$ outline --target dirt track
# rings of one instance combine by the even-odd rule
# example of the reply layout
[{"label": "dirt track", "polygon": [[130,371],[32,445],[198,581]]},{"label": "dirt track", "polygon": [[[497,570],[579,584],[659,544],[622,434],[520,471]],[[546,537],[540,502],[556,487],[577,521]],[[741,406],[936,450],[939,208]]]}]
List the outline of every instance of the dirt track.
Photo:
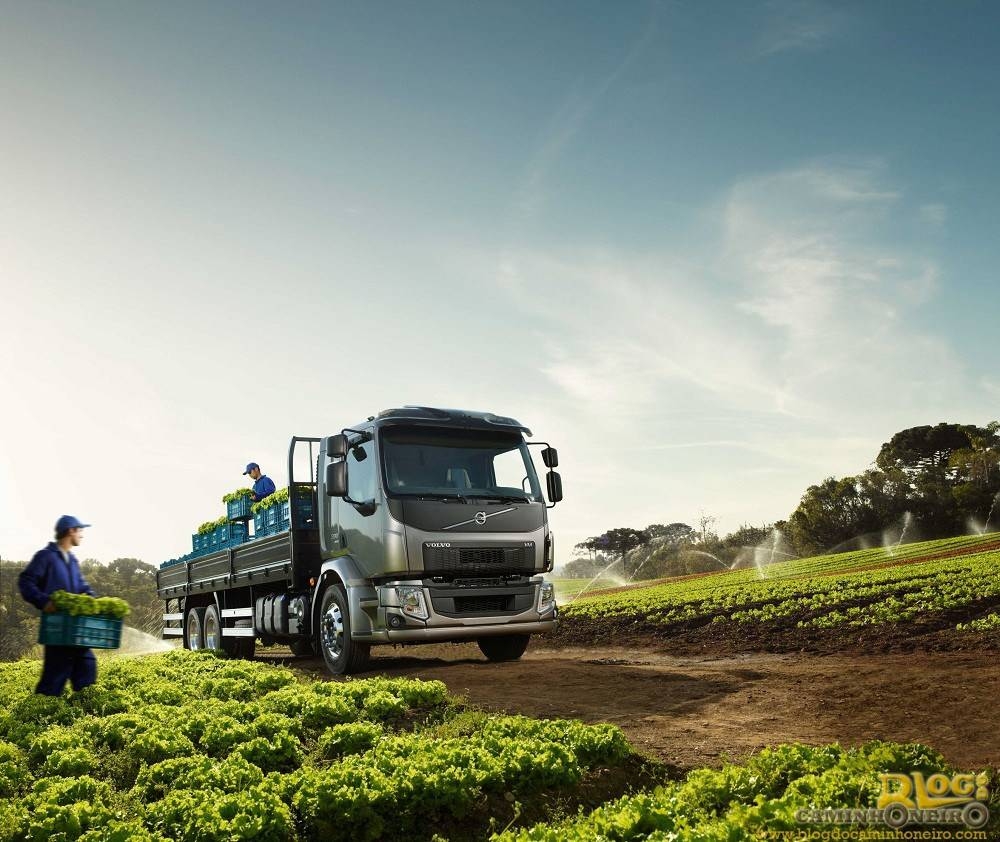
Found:
[{"label": "dirt track", "polygon": [[[930,745],[961,771],[1000,766],[1000,657],[997,652],[927,652],[872,654],[751,653],[721,656],[663,654],[651,648],[541,648],[530,650],[518,663],[488,664],[474,644],[452,644],[402,649],[374,649],[371,673],[438,680],[476,706],[539,717],[577,718],[587,722],[609,722],[619,725],[637,748],[662,761],[683,769],[720,763],[725,758],[737,759],[764,746],[790,741],[854,744],[877,738],[902,742],[917,741]],[[328,676],[321,659],[286,661],[319,677]],[[259,655],[262,661],[285,661],[277,653]]]}]

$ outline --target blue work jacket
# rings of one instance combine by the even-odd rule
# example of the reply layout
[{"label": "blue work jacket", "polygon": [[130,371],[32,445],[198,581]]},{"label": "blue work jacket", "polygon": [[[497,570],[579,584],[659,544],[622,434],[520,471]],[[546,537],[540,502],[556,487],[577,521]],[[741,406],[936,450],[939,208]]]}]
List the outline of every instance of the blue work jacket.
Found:
[{"label": "blue work jacket", "polygon": [[21,594],[26,601],[41,609],[48,603],[52,593],[58,590],[63,590],[69,593],[95,595],[93,590],[82,574],[77,558],[70,552],[68,565],[63,558],[56,543],[52,541],[48,546],[37,552],[24,570],[19,575],[18,584]]},{"label": "blue work jacket", "polygon": [[274,493],[276,489],[274,482],[270,478],[265,475],[261,475],[255,482],[253,488],[253,497],[254,501],[259,501]]}]

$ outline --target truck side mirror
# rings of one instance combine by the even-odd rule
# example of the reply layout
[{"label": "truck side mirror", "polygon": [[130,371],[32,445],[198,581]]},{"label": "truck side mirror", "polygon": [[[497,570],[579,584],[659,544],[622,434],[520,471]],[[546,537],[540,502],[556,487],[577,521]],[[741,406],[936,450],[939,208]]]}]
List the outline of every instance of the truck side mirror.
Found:
[{"label": "truck side mirror", "polygon": [[348,440],[346,435],[341,434],[328,436],[326,440],[326,453],[329,458],[342,458],[346,456],[348,451]]},{"label": "truck side mirror", "polygon": [[541,452],[543,462],[546,468],[554,468],[558,466],[558,454],[556,449],[551,447],[545,447]]},{"label": "truck side mirror", "polygon": [[347,462],[343,461],[334,462],[327,465],[325,475],[325,487],[327,495],[331,497],[343,497],[347,494],[348,488],[348,483]]},{"label": "truck side mirror", "polygon": [[563,498],[563,494],[561,477],[557,472],[551,471],[546,476],[546,482],[549,502],[553,504],[560,502]]}]

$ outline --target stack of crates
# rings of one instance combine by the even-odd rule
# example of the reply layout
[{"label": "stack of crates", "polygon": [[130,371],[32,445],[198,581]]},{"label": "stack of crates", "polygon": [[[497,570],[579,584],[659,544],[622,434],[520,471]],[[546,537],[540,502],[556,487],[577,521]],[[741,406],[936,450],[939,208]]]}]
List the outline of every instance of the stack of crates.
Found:
[{"label": "stack of crates", "polygon": [[230,522],[222,526],[218,527],[210,534],[212,551],[215,551],[236,546],[246,541],[247,531],[247,526],[245,522],[238,523]]},{"label": "stack of crates", "polygon": [[254,526],[255,536],[260,537],[276,534],[282,531],[280,512],[282,504],[279,503],[260,510],[254,514]]},{"label": "stack of crates", "polygon": [[192,557],[197,557],[205,554],[211,551],[212,547],[211,533],[194,533],[192,536]]},{"label": "stack of crates", "polygon": [[294,489],[296,500],[295,512],[297,517],[292,525],[290,501],[276,503],[254,514],[254,527],[255,535],[259,537],[276,534],[287,531],[291,528],[302,529],[312,527],[314,516],[313,496],[310,488]]},{"label": "stack of crates", "polygon": [[167,560],[160,565],[161,569],[195,559],[207,554],[238,546],[249,540],[249,520],[254,520],[254,537],[263,537],[287,531],[291,528],[300,529],[310,528],[314,524],[315,512],[313,489],[309,486],[295,486],[290,492],[296,496],[294,525],[291,518],[291,507],[289,501],[274,504],[255,513],[251,512],[251,499],[248,495],[226,503],[228,523],[207,533],[196,533],[192,535],[192,552],[179,558]]}]

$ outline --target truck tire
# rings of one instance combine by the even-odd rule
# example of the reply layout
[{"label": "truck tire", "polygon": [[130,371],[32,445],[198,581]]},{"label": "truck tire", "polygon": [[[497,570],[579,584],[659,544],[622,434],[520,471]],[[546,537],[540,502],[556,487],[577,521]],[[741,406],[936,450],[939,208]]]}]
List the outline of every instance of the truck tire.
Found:
[{"label": "truck tire", "polygon": [[[230,658],[252,660],[255,649],[255,638],[246,637],[224,636],[221,631],[224,628],[219,610],[216,605],[210,604],[204,611],[203,628],[204,648],[221,652]],[[237,620],[233,627],[244,628],[252,628],[251,621],[247,620]]]},{"label": "truck tire", "polygon": [[348,599],[341,586],[329,586],[324,593],[321,605],[319,636],[320,651],[330,672],[336,675],[349,674],[361,670],[367,662],[370,652],[370,644],[357,642],[351,639]]},{"label": "truck tire", "polygon": [[204,648],[208,650],[222,650],[224,647],[222,633],[222,622],[218,607],[214,604],[211,604],[203,610],[203,628]]},{"label": "truck tire", "polygon": [[499,636],[481,638],[477,641],[480,649],[489,661],[494,662],[510,661],[519,659],[528,647],[531,634],[512,634]]},{"label": "truck tire", "polygon": [[204,637],[204,623],[205,607],[189,607],[185,613],[183,643],[185,649],[193,651],[200,651],[205,648]]},{"label": "truck tire", "polygon": [[296,658],[308,658],[315,657],[316,653],[312,640],[306,639],[293,640],[289,643],[289,647]]}]

